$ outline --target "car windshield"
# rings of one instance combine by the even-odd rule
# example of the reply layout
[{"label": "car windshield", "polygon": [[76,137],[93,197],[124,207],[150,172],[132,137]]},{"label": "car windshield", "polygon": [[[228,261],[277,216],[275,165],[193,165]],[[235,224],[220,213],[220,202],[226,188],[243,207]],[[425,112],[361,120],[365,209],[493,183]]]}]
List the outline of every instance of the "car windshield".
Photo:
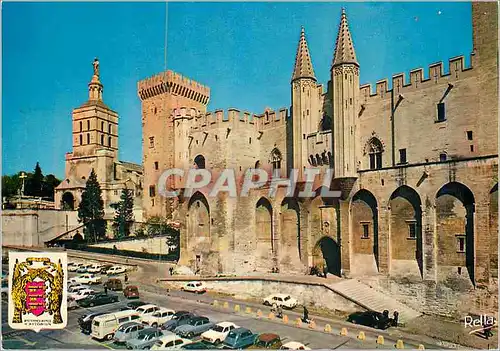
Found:
[{"label": "car windshield", "polygon": [[221,325],[217,325],[213,327],[213,330],[217,332],[224,332],[224,327],[220,326]]},{"label": "car windshield", "polygon": [[237,333],[236,333],[233,331],[232,331],[228,334],[227,338],[235,338],[237,337]]},{"label": "car windshield", "polygon": [[147,338],[150,334],[151,333],[142,333],[144,334],[140,334],[138,337],[139,340],[143,340]]},{"label": "car windshield", "polygon": [[123,325],[119,327],[118,330],[118,331],[122,332],[126,331],[124,330],[129,326],[125,325]]}]

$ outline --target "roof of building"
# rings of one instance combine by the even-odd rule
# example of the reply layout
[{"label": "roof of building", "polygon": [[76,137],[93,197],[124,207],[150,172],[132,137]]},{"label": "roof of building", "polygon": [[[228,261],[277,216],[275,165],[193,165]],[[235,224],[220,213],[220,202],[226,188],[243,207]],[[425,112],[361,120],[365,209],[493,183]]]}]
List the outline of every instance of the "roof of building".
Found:
[{"label": "roof of building", "polygon": [[138,171],[142,172],[143,171],[143,167],[142,165],[130,162],[122,161],[116,161],[116,163],[120,165],[126,169]]},{"label": "roof of building", "polygon": [[296,56],[294,69],[292,79],[293,80],[300,78],[311,78],[316,80],[307,43],[304,27],[302,27],[298,46]]},{"label": "roof of building", "polygon": [[332,66],[348,63],[353,63],[359,65],[357,60],[351,35],[348,24],[347,16],[344,9],[342,9],[341,19],[339,27]]}]

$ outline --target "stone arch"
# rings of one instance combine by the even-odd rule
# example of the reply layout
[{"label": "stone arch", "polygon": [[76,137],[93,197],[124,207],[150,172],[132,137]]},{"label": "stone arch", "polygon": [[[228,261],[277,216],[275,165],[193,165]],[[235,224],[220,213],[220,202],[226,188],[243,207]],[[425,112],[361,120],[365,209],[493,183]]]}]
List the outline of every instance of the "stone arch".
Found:
[{"label": "stone arch", "polygon": [[[207,254],[211,252],[211,246],[212,244],[210,234],[210,207],[206,198],[202,193],[198,191],[189,198],[187,218],[187,241],[185,249],[188,250],[188,254],[191,258],[191,265],[194,270],[197,271],[202,269],[204,265],[203,261],[208,258]],[[181,244],[181,251],[183,248]]]},{"label": "stone arch", "polygon": [[380,263],[379,256],[379,240],[378,205],[375,196],[369,191],[365,189],[360,189],[352,198],[350,205],[352,255],[351,260],[351,273],[359,275],[376,274],[379,270]]},{"label": "stone arch", "polygon": [[74,196],[71,192],[65,192],[62,196],[61,202],[61,206],[63,210],[74,210],[75,205],[75,201]]},{"label": "stone arch", "polygon": [[337,276],[341,275],[340,245],[332,238],[327,236],[324,236],[317,241],[314,247],[313,252],[313,266],[322,268],[326,262],[328,272]]},{"label": "stone arch", "polygon": [[204,156],[200,154],[201,155],[197,155],[194,159],[194,163],[197,169],[205,169],[206,167],[206,161]]},{"label": "stone arch", "polygon": [[302,242],[300,234],[300,207],[297,200],[294,198],[284,198],[281,204],[280,226],[281,232],[280,239],[281,237],[281,246],[280,255],[283,266],[284,265],[292,263],[300,262],[302,257],[301,252]]},{"label": "stone arch", "polygon": [[470,189],[462,183],[455,182],[451,182],[442,186],[436,194],[436,226],[438,257],[438,278],[447,280],[451,279],[464,281],[463,267],[467,270],[469,278],[469,283],[475,284],[474,269],[474,223],[475,201],[474,196]]},{"label": "stone arch", "polygon": [[498,276],[498,182],[491,190],[489,194],[489,223],[490,245],[490,270],[497,273],[492,275]]},{"label": "stone arch", "polygon": [[[267,260],[272,259],[275,249],[273,221],[273,209],[271,203],[265,197],[261,197],[257,202],[255,208],[255,222],[256,244],[256,254],[262,260]],[[268,267],[269,271],[272,267]]]},{"label": "stone arch", "polygon": [[317,154],[315,155],[316,161],[318,166],[322,165],[322,160],[319,154]]},{"label": "stone arch", "polygon": [[422,210],[420,197],[414,189],[404,185],[397,188],[391,195],[389,200],[390,216],[390,263],[391,274],[409,276],[407,275],[423,276],[423,252],[422,229]]},{"label": "stone arch", "polygon": [[312,155],[310,155],[309,160],[310,164],[314,166],[318,165],[317,164],[315,157]]}]

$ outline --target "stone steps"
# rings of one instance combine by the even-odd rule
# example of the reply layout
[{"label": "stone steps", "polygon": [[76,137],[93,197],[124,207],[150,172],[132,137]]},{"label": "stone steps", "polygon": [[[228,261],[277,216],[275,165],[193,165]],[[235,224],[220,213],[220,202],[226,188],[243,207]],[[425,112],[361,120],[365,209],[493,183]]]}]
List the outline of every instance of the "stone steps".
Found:
[{"label": "stone steps", "polygon": [[356,279],[349,279],[336,283],[328,284],[332,289],[350,298],[359,304],[377,312],[381,312],[387,309],[390,313],[391,318],[393,313],[396,309],[399,313],[399,322],[404,323],[421,315],[421,313],[401,303],[393,298],[382,293],[370,287]]}]

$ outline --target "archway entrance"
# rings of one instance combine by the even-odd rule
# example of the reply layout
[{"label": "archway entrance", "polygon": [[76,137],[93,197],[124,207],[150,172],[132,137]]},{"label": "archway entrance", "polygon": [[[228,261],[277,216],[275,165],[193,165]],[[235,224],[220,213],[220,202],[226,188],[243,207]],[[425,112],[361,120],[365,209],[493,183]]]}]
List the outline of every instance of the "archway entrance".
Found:
[{"label": "archway entrance", "polygon": [[443,270],[445,274],[437,275],[443,277],[458,278],[463,276],[463,267],[467,269],[471,284],[475,284],[474,269],[474,205],[475,201],[472,193],[469,188],[462,184],[457,182],[451,182],[443,186],[438,192],[436,198],[437,245],[438,247],[438,269]]},{"label": "archway entrance", "polygon": [[[265,261],[273,257],[274,249],[274,237],[272,221],[273,213],[272,205],[270,203],[267,199],[263,197],[256,203],[255,212],[255,222],[256,244],[256,253],[258,258]],[[272,264],[270,262],[260,262],[266,265]],[[268,267],[269,270],[274,267]]]},{"label": "archway entrance", "polygon": [[301,257],[301,251],[300,222],[300,209],[297,200],[293,198],[285,198],[281,204],[281,245],[280,256],[283,264],[291,264],[289,263],[300,261]]},{"label": "archway entrance", "polygon": [[74,210],[74,202],[75,202],[73,194],[70,192],[65,192],[62,197],[61,203],[63,211],[64,210]]},{"label": "archway entrance", "polygon": [[322,237],[316,244],[313,250],[313,265],[321,267],[326,263],[328,270],[328,272],[337,276],[341,276],[341,256],[340,247],[336,241],[329,237]]},{"label": "archway entrance", "polygon": [[[207,255],[211,250],[212,243],[210,233],[210,208],[207,200],[203,194],[197,191],[190,199],[188,204],[187,235],[187,245],[186,249],[190,252],[192,267],[196,272],[210,266],[208,261],[205,265],[204,259],[208,259]],[[196,261],[192,258],[196,256]]]}]

